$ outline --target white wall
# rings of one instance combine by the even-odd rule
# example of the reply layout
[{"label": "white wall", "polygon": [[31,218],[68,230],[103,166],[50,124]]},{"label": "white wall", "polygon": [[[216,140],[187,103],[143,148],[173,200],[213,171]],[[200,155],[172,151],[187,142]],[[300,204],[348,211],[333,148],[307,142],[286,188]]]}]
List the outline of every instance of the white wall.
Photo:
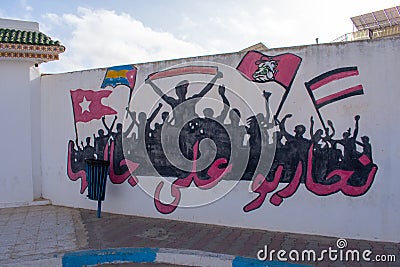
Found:
[{"label": "white wall", "polygon": [[33,198],[36,199],[42,197],[42,188],[41,157],[41,86],[40,71],[38,67],[30,67],[30,103],[31,135],[32,159],[32,171],[33,193]]},{"label": "white wall", "polygon": [[[318,196],[312,193],[302,184],[294,195],[286,199],[279,207],[269,204],[269,195],[260,208],[250,212],[243,212],[243,207],[258,195],[249,191],[250,182],[242,181],[227,195],[215,202],[200,207],[190,208],[177,208],[173,213],[166,215],[159,213],[154,206],[152,194],[148,195],[138,185],[132,188],[129,184],[107,184],[106,200],[103,205],[103,210],[110,212],[243,227],[353,238],[400,242],[400,229],[398,225],[400,218],[400,197],[399,193],[400,183],[396,167],[399,163],[400,144],[396,135],[399,130],[398,103],[400,92],[397,78],[400,67],[399,38],[389,38],[381,40],[318,45],[267,50],[266,55],[277,55],[289,52],[302,57],[301,65],[281,114],[293,113],[294,117],[288,120],[286,127],[290,133],[296,124],[303,123],[308,127],[311,114],[316,119],[317,115],[304,86],[305,82],[326,71],[347,66],[357,66],[360,74],[354,80],[364,86],[364,95],[349,98],[323,108],[323,116],[334,121],[337,137],[349,127],[354,128],[354,115],[361,114],[359,137],[365,135],[369,136],[372,144],[374,161],[379,168],[373,184],[366,194],[356,197],[346,196],[340,192],[327,196]],[[80,88],[84,89],[99,90],[107,69],[98,69],[70,73],[43,76],[41,82],[41,151],[43,196],[50,199],[54,204],[95,209],[96,203],[86,198],[86,193],[79,194],[80,182],[70,180],[67,176],[67,141],[75,139],[74,123],[70,91]],[[139,87],[149,74],[177,64],[199,60],[222,63],[235,68],[245,53],[229,54],[143,64],[137,64],[138,74],[135,90],[145,90]],[[24,121],[28,112],[13,113],[14,119],[3,129],[20,128],[19,134],[5,135],[10,140],[23,141],[14,143],[8,142],[2,151],[17,151],[14,146],[20,149],[30,146],[25,134],[31,130],[24,123],[15,125],[16,119]],[[118,110],[118,121],[122,122],[129,92],[128,87],[120,86],[114,89],[107,104]],[[89,123],[78,123],[78,130],[80,141],[86,136],[90,136],[101,127],[101,122],[95,120]],[[263,102],[260,92],[254,93],[246,92],[250,104],[262,109]],[[182,202],[191,198],[201,198],[205,191],[188,193],[182,192]],[[261,90],[282,90],[279,86],[270,83],[260,85]],[[15,168],[6,169],[1,175],[16,177]],[[7,154],[4,158],[10,164],[21,155]],[[20,97],[16,90],[8,90],[4,93],[11,97]],[[236,82],[221,78],[219,82],[234,87]],[[10,105],[2,98],[9,111],[20,110]],[[272,102],[272,110],[276,110],[279,101],[275,98]],[[30,161],[29,154],[22,153],[22,160]],[[3,114],[3,122],[7,122],[10,114]],[[224,181],[219,186],[229,186],[231,182]],[[146,183],[146,178],[141,177],[138,184]],[[161,191],[168,195],[168,185]],[[112,116],[107,116],[108,123],[112,121]],[[23,110],[27,107],[21,104]]]},{"label": "white wall", "polygon": [[0,103],[1,110],[0,114],[1,128],[1,138],[0,151],[2,151],[0,158],[1,165],[0,180],[0,203],[11,203],[33,201],[32,165],[31,118],[30,67],[32,63],[17,61],[3,61],[0,65],[1,94]]},{"label": "white wall", "polygon": [[[39,198],[42,192],[41,183],[41,169],[40,152],[41,148],[40,139],[41,124],[40,109],[40,72],[38,68],[34,66],[34,62],[28,59],[2,59],[0,67],[0,76],[1,80],[0,89],[2,93],[1,102],[1,120],[3,123],[1,138],[3,141],[0,147],[3,152],[1,159],[2,172],[0,176],[1,187],[0,188],[0,203],[5,203],[8,205],[23,202],[30,202],[35,198]],[[4,19],[0,19],[0,27],[30,31],[39,31],[39,24],[34,22]]]}]

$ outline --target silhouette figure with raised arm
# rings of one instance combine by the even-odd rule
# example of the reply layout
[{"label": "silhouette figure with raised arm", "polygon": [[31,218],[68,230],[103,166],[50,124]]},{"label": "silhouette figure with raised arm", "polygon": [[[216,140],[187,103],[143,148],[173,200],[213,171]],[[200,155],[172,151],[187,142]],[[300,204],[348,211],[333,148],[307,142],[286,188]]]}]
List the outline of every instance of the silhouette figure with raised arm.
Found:
[{"label": "silhouette figure with raised arm", "polygon": [[262,132],[262,145],[265,146],[269,144],[269,132],[267,132],[275,126],[275,124],[274,123],[270,121],[270,116],[271,118],[269,104],[269,99],[271,95],[271,93],[264,90],[263,92],[263,96],[265,100],[265,106],[266,114],[264,117],[264,119],[260,119],[261,126]]},{"label": "silhouette figure with raised arm", "polygon": [[247,129],[245,125],[240,125],[241,115],[240,111],[236,108],[233,109],[229,111],[229,115],[230,123],[225,125],[226,128],[230,136],[231,140],[230,140],[233,147],[240,148],[244,147],[243,146],[244,137],[247,133]]},{"label": "silhouette figure with raised arm", "polygon": [[282,120],[279,124],[279,127],[282,134],[285,137],[288,142],[297,141],[310,141],[306,139],[303,136],[306,130],[305,126],[303,125],[296,125],[294,129],[295,135],[292,135],[287,132],[285,128],[285,123],[287,119],[292,117],[292,114],[287,114]]},{"label": "silhouette figure with raised arm", "polygon": [[312,115],[310,118],[310,133],[311,141],[314,143],[314,147],[325,148],[329,146],[328,142],[331,140],[335,133],[334,127],[333,126],[332,121],[328,120],[328,124],[332,129],[332,134],[329,134],[329,128],[325,128],[325,136],[323,136],[324,132],[322,129],[318,129],[318,130],[314,132],[314,120]]},{"label": "silhouette figure with raised arm", "polygon": [[114,128],[115,123],[117,119],[117,116],[115,116],[113,121],[110,127],[108,127],[105,121],[105,116],[102,117],[102,122],[104,126],[107,131],[107,132],[106,136],[109,137],[113,135],[112,129]]},{"label": "silhouette figure with raised arm", "polygon": [[132,131],[134,126],[136,125],[135,120],[136,122],[136,112],[134,111],[130,111],[127,107],[127,113],[130,117],[131,118],[131,122],[129,126],[125,132],[123,134],[123,138],[124,136],[125,140],[123,144],[125,152],[124,151],[125,155],[130,155],[128,156],[130,160],[136,160],[134,159],[133,159],[133,155],[135,146],[137,143],[137,136],[136,132],[133,132],[131,136],[129,136]]},{"label": "silhouette figure with raised arm", "polygon": [[265,110],[266,108],[265,122],[263,123],[267,124],[265,126],[269,129],[275,126],[275,124],[270,122],[270,116],[271,118],[269,104],[269,99],[271,95],[271,92],[268,92],[264,90],[263,93],[263,94],[265,101]]},{"label": "silhouette figure with raised arm", "polygon": [[131,133],[133,128],[135,125],[136,116],[136,112],[135,111],[131,111],[128,109],[127,108],[127,113],[128,113],[131,119],[131,122],[127,129],[123,134],[124,138],[129,138],[129,134]]},{"label": "silhouette figure with raised arm", "polygon": [[169,113],[170,112],[165,111],[163,113],[162,111],[161,117],[163,122],[161,126],[161,127],[164,126],[171,126],[171,124],[172,120],[168,121]]},{"label": "silhouette figure with raised arm", "polygon": [[214,112],[212,108],[205,108],[203,111],[204,116],[207,118],[214,119],[218,122],[222,124],[223,124],[228,114],[230,106],[230,103],[228,99],[226,98],[225,93],[225,87],[224,85],[220,85],[218,89],[219,94],[221,97],[224,105],[220,115],[214,118]]},{"label": "silhouette figure with raised arm", "polygon": [[223,76],[222,72],[218,71],[217,73],[211,80],[199,93],[195,94],[190,97],[186,97],[189,84],[188,80],[184,80],[180,82],[175,86],[175,91],[178,99],[176,99],[163,93],[161,89],[148,77],[145,82],[150,85],[153,89],[165,102],[171,106],[173,114],[173,117],[175,121],[174,125],[177,127],[181,126],[188,120],[198,117],[195,111],[195,106],[201,98],[211,90],[215,83],[218,78],[222,78]]},{"label": "silhouette figure with raised arm", "polygon": [[146,133],[146,137],[149,135],[147,134],[153,131],[150,126],[151,123],[155,118],[161,109],[163,105],[162,103],[159,103],[158,107],[154,110],[150,116],[146,121],[145,129]]},{"label": "silhouette figure with raised arm", "polygon": [[354,161],[358,160],[359,154],[356,149],[356,139],[358,134],[359,128],[359,123],[360,117],[361,116],[357,115],[354,117],[355,121],[355,128],[352,136],[350,127],[347,131],[346,130],[343,134],[343,139],[339,140],[335,141],[343,146],[343,167],[347,169],[351,169]]},{"label": "silhouette figure with raised arm", "polygon": [[[312,141],[307,139],[303,136],[306,131],[306,127],[303,125],[296,125],[294,129],[295,135],[290,134],[286,131],[285,127],[285,123],[288,118],[292,117],[292,114],[287,114],[282,120],[279,124],[279,128],[281,133],[287,141],[284,146],[287,147],[288,169],[287,173],[285,178],[290,179],[293,177],[298,164],[301,161],[303,169],[305,169],[307,160],[308,150],[312,142]],[[305,176],[303,171],[301,181],[305,181]]]}]

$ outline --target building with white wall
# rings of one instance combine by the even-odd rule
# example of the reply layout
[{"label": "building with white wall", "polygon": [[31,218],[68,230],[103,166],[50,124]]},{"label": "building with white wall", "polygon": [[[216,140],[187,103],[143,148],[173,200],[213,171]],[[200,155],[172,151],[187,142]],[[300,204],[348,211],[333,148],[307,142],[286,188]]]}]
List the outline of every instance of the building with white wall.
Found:
[{"label": "building with white wall", "polygon": [[[103,209],[108,212],[288,232],[305,233],[350,238],[399,242],[399,181],[396,168],[399,162],[399,144],[396,136],[398,121],[396,99],[400,98],[397,77],[400,61],[398,50],[399,37],[385,39],[250,51],[120,66],[42,76],[33,65],[41,60],[2,58],[2,86],[2,151],[6,152],[2,159],[0,204],[28,202],[39,196],[49,199],[53,204],[81,208],[96,209],[96,204],[87,199],[87,181],[83,159],[90,157],[109,160],[111,164]],[[167,122],[172,126],[165,136],[173,158],[165,158],[167,152],[160,153],[158,135]],[[226,133],[220,131],[220,125],[238,137],[242,128],[245,138],[225,151]],[[189,83],[186,98],[195,101],[190,103],[176,94],[175,86],[185,80]],[[217,125],[204,115],[206,107],[211,109],[216,117],[227,112]],[[186,159],[176,154],[179,137],[186,150]],[[174,131],[180,118],[186,123],[180,135]],[[234,125],[235,117],[233,109],[240,110],[239,125]],[[244,165],[235,157],[249,154]],[[248,164],[253,157],[258,159],[257,168]],[[178,159],[178,168],[170,167],[175,155]],[[261,127],[259,132],[249,130],[255,123]],[[187,104],[176,111],[174,103]],[[280,135],[286,136],[279,143],[275,138]],[[58,54],[65,48],[56,44]],[[13,79],[18,71],[23,79]],[[207,144],[206,138],[213,140],[214,145]],[[171,116],[165,122],[162,113]],[[267,97],[270,110],[265,110]],[[236,138],[230,137],[229,142],[235,143]],[[211,80],[213,87],[206,87]],[[206,171],[200,172],[202,164]],[[188,168],[183,172],[175,170]]]},{"label": "building with white wall", "polygon": [[4,19],[0,19],[0,75],[2,96],[0,102],[2,127],[3,131],[1,149],[4,153],[1,162],[2,170],[0,176],[1,185],[0,190],[0,203],[25,203],[41,197],[41,171],[40,148],[41,123],[40,114],[40,72],[37,64],[58,59],[58,54],[64,51],[64,47],[39,31],[39,24],[35,22],[20,21]]}]

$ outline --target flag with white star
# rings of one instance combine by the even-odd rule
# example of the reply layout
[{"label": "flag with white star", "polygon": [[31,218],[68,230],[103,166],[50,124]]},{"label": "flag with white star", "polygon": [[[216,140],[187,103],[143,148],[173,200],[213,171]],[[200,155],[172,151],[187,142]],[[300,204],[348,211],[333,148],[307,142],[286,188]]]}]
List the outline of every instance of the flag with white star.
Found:
[{"label": "flag with white star", "polygon": [[97,91],[89,90],[78,89],[70,91],[73,108],[74,117],[76,122],[88,122],[95,119],[99,119],[106,115],[112,115],[117,114],[117,111],[110,107],[106,106],[101,103],[102,99],[108,97],[113,92],[106,90]]}]

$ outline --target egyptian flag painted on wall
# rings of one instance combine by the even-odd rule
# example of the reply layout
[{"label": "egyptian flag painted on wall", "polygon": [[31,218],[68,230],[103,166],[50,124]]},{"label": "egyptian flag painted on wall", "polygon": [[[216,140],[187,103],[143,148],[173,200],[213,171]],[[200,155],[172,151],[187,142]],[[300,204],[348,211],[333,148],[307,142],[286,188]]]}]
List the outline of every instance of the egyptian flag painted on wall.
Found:
[{"label": "egyptian flag painted on wall", "polygon": [[108,115],[113,115],[118,113],[113,108],[106,106],[101,103],[102,99],[108,97],[113,92],[106,90],[97,91],[89,90],[78,89],[70,91],[73,108],[74,117],[76,122],[88,122],[95,119],[99,119],[103,116]]},{"label": "egyptian flag painted on wall", "polygon": [[344,67],[335,69],[324,73],[305,83],[305,85],[311,97],[316,108],[318,109],[326,105],[337,101],[343,99],[353,96],[360,95],[364,94],[363,90],[363,86],[360,84],[352,86],[346,88],[338,87],[333,86],[329,91],[327,85],[331,83],[331,82],[354,76],[358,76],[359,74],[357,67],[353,66],[354,67]]},{"label": "egyptian flag painted on wall", "polygon": [[262,83],[271,81],[276,82],[282,86],[287,90],[291,87],[293,81],[300,65],[302,59],[296,55],[289,53],[287,53],[275,56],[269,56],[256,51],[249,51],[243,58],[237,67],[237,68],[245,77],[251,81],[256,82]]}]

